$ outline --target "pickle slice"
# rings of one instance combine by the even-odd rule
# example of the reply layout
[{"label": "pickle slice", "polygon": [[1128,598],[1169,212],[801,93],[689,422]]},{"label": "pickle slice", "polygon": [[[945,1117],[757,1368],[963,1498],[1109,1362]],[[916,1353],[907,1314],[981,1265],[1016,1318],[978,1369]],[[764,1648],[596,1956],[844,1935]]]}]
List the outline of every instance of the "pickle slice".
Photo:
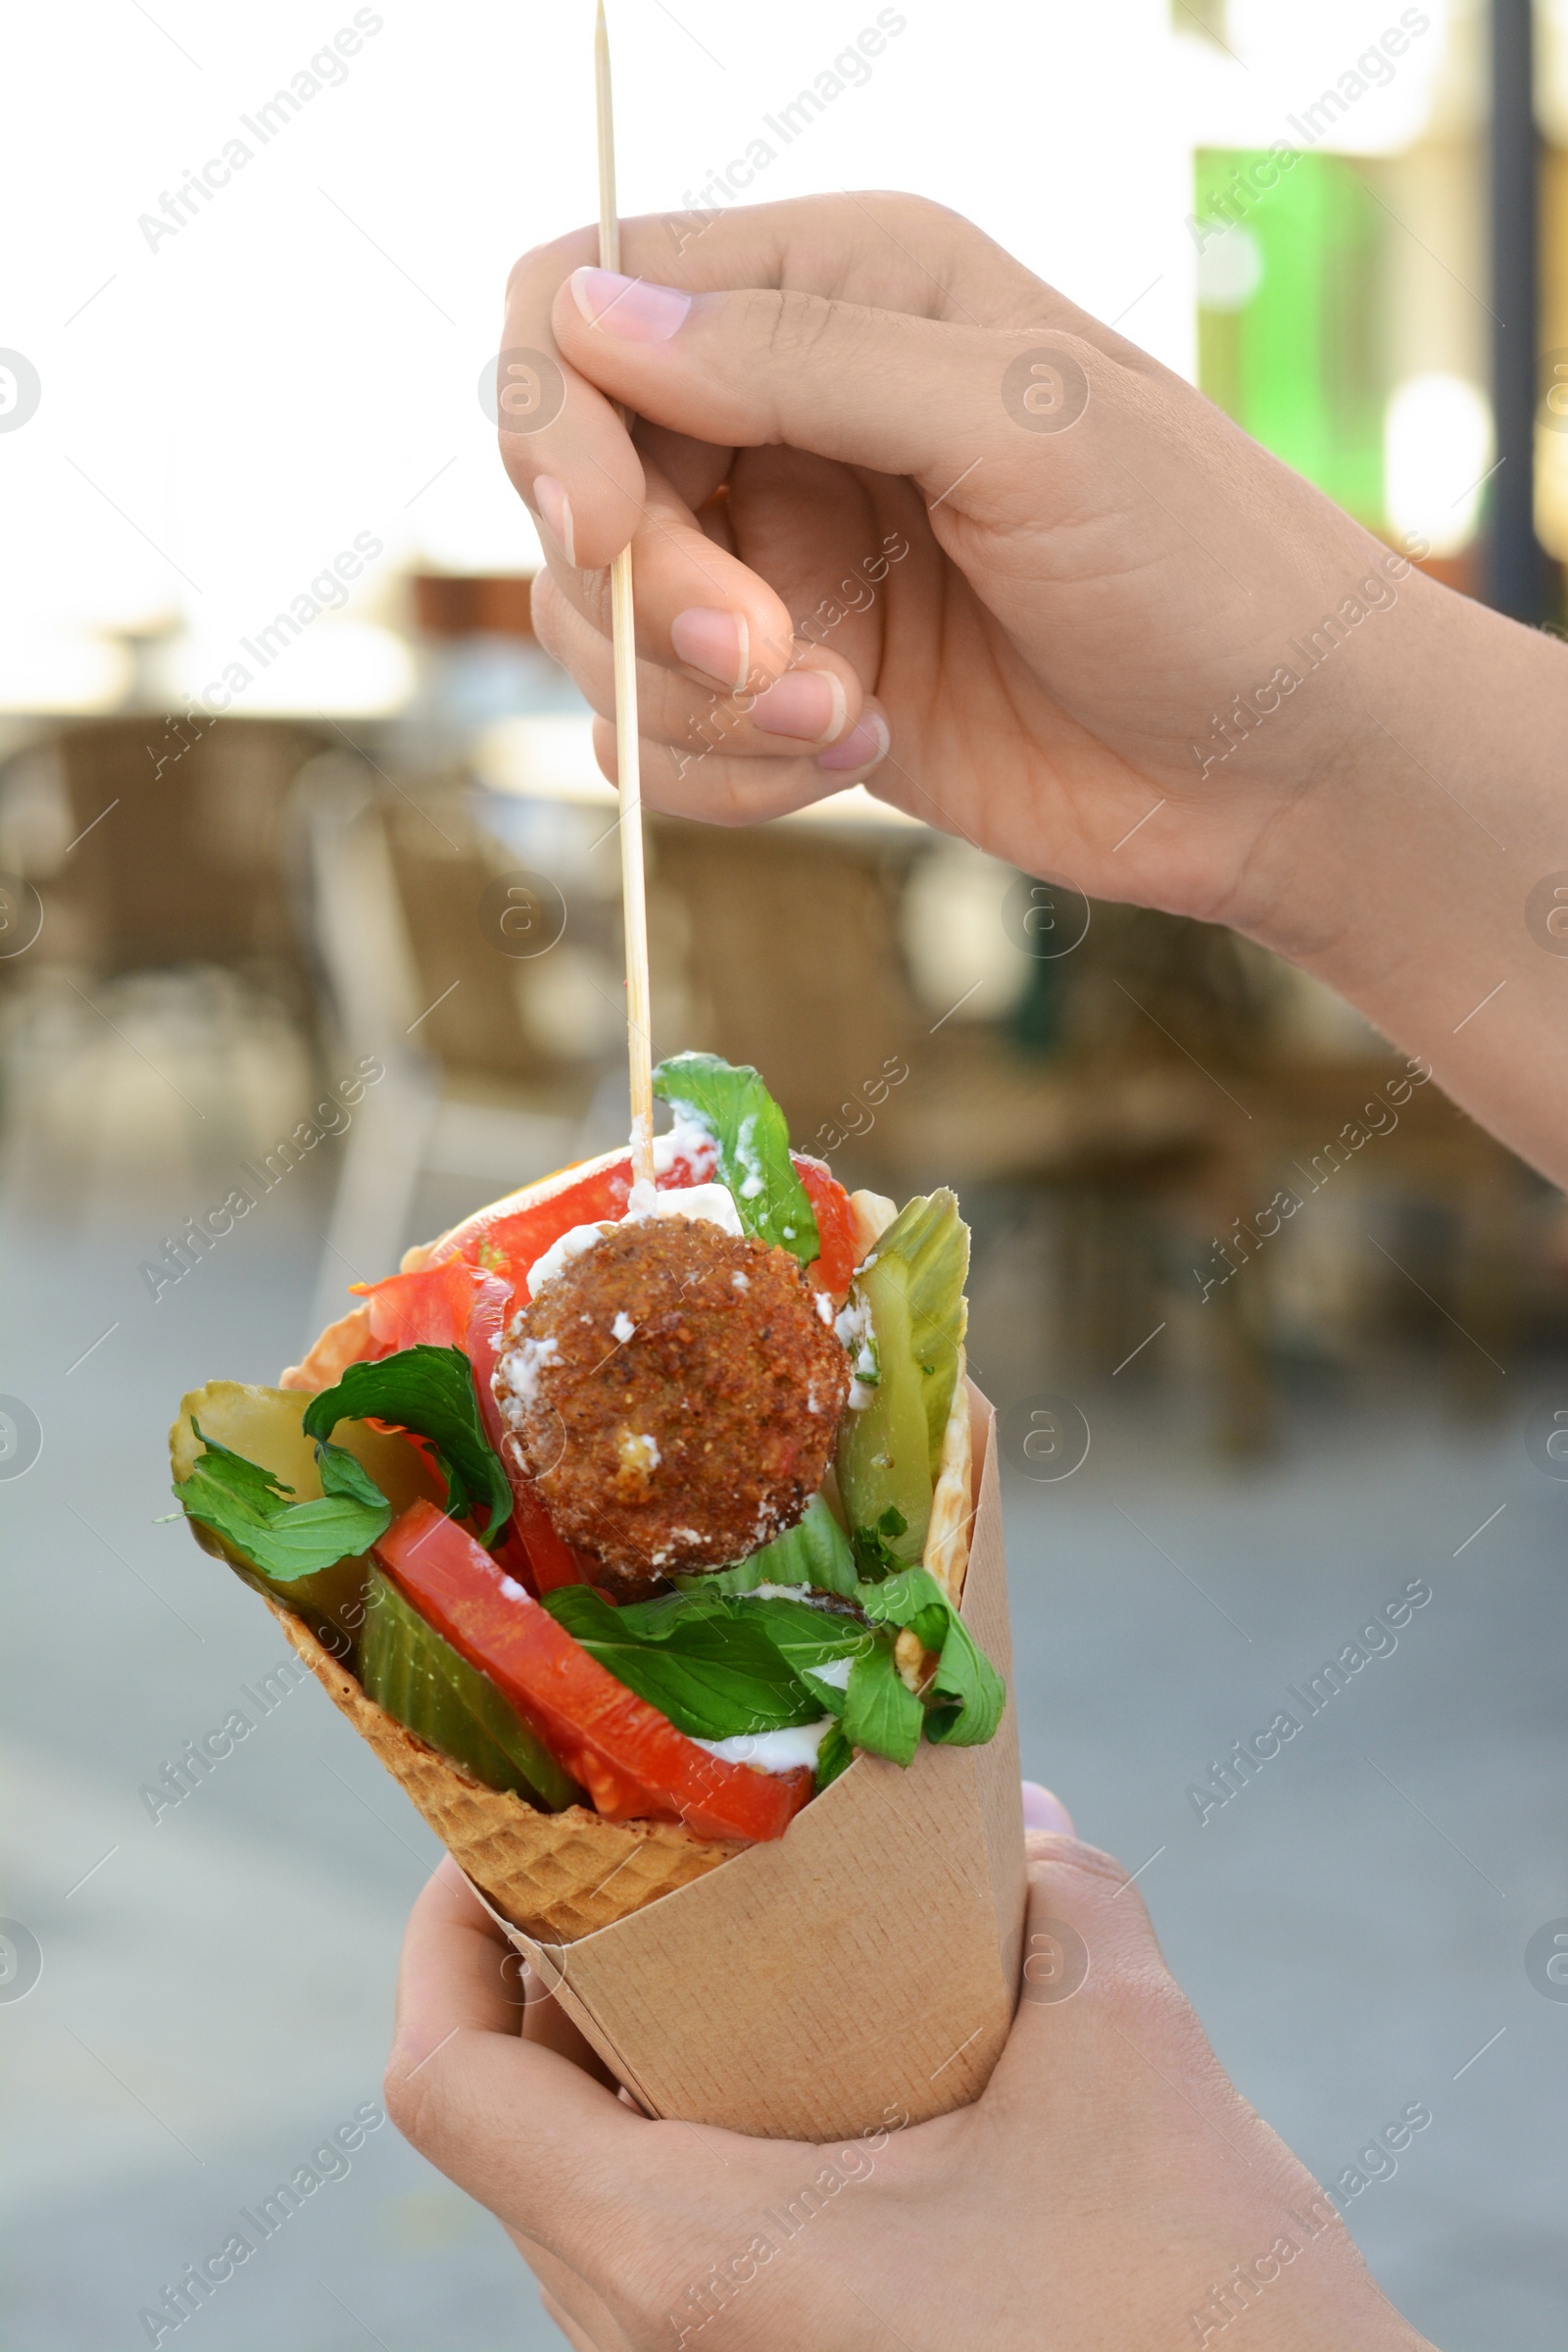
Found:
[{"label": "pickle slice", "polygon": [[[185,1396],[170,1434],[171,1461],[176,1483],[185,1481],[203,1447],[193,1428],[272,1473],[305,1501],[322,1494],[314,1446],[300,1425],[311,1395],[217,1379]],[[190,1532],[203,1549],[226,1561],[242,1579],[305,1621],[340,1661],[351,1663],[365,1609],[368,1555],[352,1555],[311,1576],[282,1581],[263,1575],[212,1528],[191,1519]],[[334,1434],[334,1442],[357,1457],[398,1514],[420,1496],[441,1503],[442,1486],[416,1447],[402,1434],[360,1421],[343,1421]]]},{"label": "pickle slice", "polygon": [[380,1570],[371,1568],[360,1643],[359,1674],[367,1694],[405,1727],[489,1788],[516,1793],[543,1809],[557,1811],[587,1798],[519,1717],[492,1680],[466,1660],[434,1631]]}]

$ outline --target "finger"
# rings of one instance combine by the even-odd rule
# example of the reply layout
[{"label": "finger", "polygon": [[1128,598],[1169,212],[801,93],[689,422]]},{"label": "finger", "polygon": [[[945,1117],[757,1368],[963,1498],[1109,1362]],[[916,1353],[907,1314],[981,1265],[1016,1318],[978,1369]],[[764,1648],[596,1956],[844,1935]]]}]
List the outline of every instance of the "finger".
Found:
[{"label": "finger", "polygon": [[[642,800],[655,810],[723,825],[759,824],[791,812],[877,774],[889,757],[890,730],[885,713],[875,701],[867,701],[852,733],[813,757],[764,760],[733,757],[714,751],[693,755],[644,738],[640,745]],[[617,781],[614,726],[603,716],[594,722],[594,747],[601,769],[612,782]],[[848,759],[848,767],[830,764]]]},{"label": "finger", "polygon": [[514,2231],[514,2242],[540,2282],[543,2306],[570,2343],[582,2352],[631,2352],[630,2340],[604,2300],[573,2268]]},{"label": "finger", "polygon": [[[644,736],[695,759],[722,744],[727,754],[767,760],[796,758],[808,744],[816,751],[845,737],[861,715],[863,697],[859,677],[841,654],[809,651],[764,693],[719,694],[649,659],[637,662],[638,719]],[[614,715],[615,678],[612,638],[563,594],[560,583],[552,573],[536,581],[532,606],[539,644],[566,668],[592,707],[605,718]],[[712,611],[702,617],[717,624],[728,616]]]},{"label": "finger", "polygon": [[[959,216],[918,198],[820,198],[744,209],[734,215],[664,215],[621,221],[621,266],[633,275],[702,291],[730,287],[783,287],[937,318],[965,318],[975,322],[1091,329],[1092,323]],[[503,391],[501,456],[513,480],[570,563],[593,567],[609,563],[634,529],[643,487],[637,454],[614,407],[558,343],[552,322],[556,295],[573,270],[599,261],[597,230],[587,226],[523,255],[509,277],[501,361],[513,356],[519,369],[510,416]],[[699,451],[697,435],[687,438],[691,464],[670,463],[688,497],[701,476],[710,489],[727,468],[727,450]],[[961,281],[963,299],[947,290]]]},{"label": "finger", "polygon": [[916,514],[899,512],[915,505],[906,487],[878,483],[873,490],[860,473],[799,451],[761,449],[745,453],[731,474],[727,507],[737,542],[777,592],[791,615],[796,638],[817,645],[830,644],[870,687],[876,684],[881,663],[890,574],[911,552],[902,520],[915,528]]},{"label": "finger", "polygon": [[521,2029],[523,1986],[519,1955],[491,1918],[452,1857],[445,1854],[415,1903],[404,1942],[397,1990],[395,2047],[412,2067],[427,2057],[440,2035],[421,2036],[438,2023],[443,2034],[459,2029],[516,2036]]},{"label": "finger", "polygon": [[535,1989],[538,1980],[533,1980],[522,2020],[521,2036],[525,2042],[553,2051],[568,2060],[614,2094],[621,2089],[617,2080],[552,1993]]},{"label": "finger", "polygon": [[626,544],[641,513],[644,490],[643,467],[616,409],[560,351],[550,323],[551,304],[561,280],[575,267],[598,261],[598,230],[586,227],[523,257],[511,274],[498,368],[498,441],[504,466],[556,546],[571,564],[604,565]]},{"label": "finger", "polygon": [[[558,293],[552,315],[556,342],[580,374],[659,424],[712,443],[748,448],[780,444],[881,473],[911,475],[929,502],[946,501],[961,480],[1004,459],[1013,470],[1027,441],[1040,477],[1072,481],[1071,440],[1057,432],[1049,464],[1007,404],[1006,370],[1038,341],[1038,330],[1001,330],[926,318],[792,290],[760,289],[693,295],[587,267],[574,270]],[[1086,340],[1055,330],[1052,348],[1091,390],[1112,380],[1113,365]]]},{"label": "finger", "polygon": [[1029,1836],[1029,1892],[1020,1999],[1011,2035],[985,2096],[1004,2117],[1013,2109],[1048,2110],[1054,2134],[1127,2135],[1128,2144],[1181,2146],[1202,2161],[1239,2148],[1250,2165],[1258,2150],[1258,2121],[1222,2071],[1194,2011],[1170,1975],[1138,1889],[1119,1862],[1070,1837],[1036,1832]]},{"label": "finger", "polygon": [[[710,693],[715,687],[732,694],[767,683],[791,665],[793,652],[790,611],[768,585],[702,528],[695,514],[661,470],[649,462],[645,507],[631,540],[638,651],[647,659],[681,667]],[[552,562],[551,574],[559,594],[609,639],[611,584],[607,572]]]},{"label": "finger", "polygon": [[1072,1838],[1076,1835],[1071,1817],[1064,1806],[1054,1793],[1040,1784],[1026,1780],[1021,1783],[1024,1831],[1059,1834]]},{"label": "finger", "polygon": [[500,1971],[507,1942],[448,1859],[425,1886],[410,1917],[399,1979],[396,2035],[383,2088],[387,2110],[399,2130],[429,2161],[511,2226],[522,2229],[567,2260],[614,2182],[634,2181],[643,2168],[638,2142],[649,2127],[569,2059],[518,2036],[514,1990],[510,1993]]},{"label": "finger", "polygon": [[[888,574],[909,555],[909,540],[886,495],[874,501],[858,475],[798,452],[752,452],[718,507],[732,536],[766,555],[755,571],[711,536],[685,497],[649,458],[647,507],[632,541],[638,653],[681,670],[702,688],[733,693],[765,685],[795,663],[802,647],[827,643],[855,676],[872,682],[879,666]],[[610,629],[610,587],[606,572],[579,569],[559,561],[541,577],[606,639]],[[804,707],[790,730],[805,740],[832,740]],[[777,731],[788,698],[777,698],[761,718],[761,732]],[[568,632],[564,648],[548,648],[573,667],[574,645]],[[853,710],[840,714],[843,726],[853,722]]]}]

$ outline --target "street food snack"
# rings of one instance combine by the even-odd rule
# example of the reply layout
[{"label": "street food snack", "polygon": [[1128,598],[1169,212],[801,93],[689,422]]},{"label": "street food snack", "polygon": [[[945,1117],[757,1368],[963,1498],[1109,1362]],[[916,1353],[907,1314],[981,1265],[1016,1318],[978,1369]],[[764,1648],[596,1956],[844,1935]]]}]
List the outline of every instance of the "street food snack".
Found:
[{"label": "street food snack", "polygon": [[296,1646],[504,1917],[564,1942],[632,1912],[751,1847],[772,1841],[861,1754],[908,1767],[923,1742],[961,1747],[992,1740],[1005,1693],[960,1611],[972,1507],[964,1337],[967,1234],[951,1192],[894,1203],[842,1189],[822,1162],[790,1152],[784,1118],[754,1070],[685,1054],[655,1073],[674,1123],[656,1143],[654,1182],[635,1182],[629,1150],[570,1168],[481,1210],[379,1282],[270,1390],[218,1380],[183,1399],[171,1438],[176,1495],[197,1539],[268,1597]]}]

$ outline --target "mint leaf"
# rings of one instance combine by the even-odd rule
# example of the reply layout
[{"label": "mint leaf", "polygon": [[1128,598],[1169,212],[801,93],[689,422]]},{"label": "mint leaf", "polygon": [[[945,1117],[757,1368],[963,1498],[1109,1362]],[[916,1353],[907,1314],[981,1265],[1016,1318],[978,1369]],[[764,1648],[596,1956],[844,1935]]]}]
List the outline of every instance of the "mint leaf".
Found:
[{"label": "mint leaf", "polygon": [[871,1582],[879,1582],[906,1565],[892,1548],[893,1543],[907,1532],[907,1523],[896,1506],[888,1505],[872,1527],[856,1526],[852,1539],[854,1558],[860,1577]]},{"label": "mint leaf", "polygon": [[809,1199],[791,1158],[786,1120],[754,1066],[729,1064],[711,1054],[686,1053],[662,1061],[653,1072],[654,1093],[670,1103],[676,1115],[703,1126],[716,1145],[718,1176],[733,1196],[744,1231],[791,1251],[806,1266],[820,1255],[819,1232]]},{"label": "mint leaf", "polygon": [[853,1750],[841,1728],[837,1725],[825,1735],[818,1752],[814,1788],[814,1793],[818,1795],[854,1761]]},{"label": "mint leaf", "polygon": [[186,1515],[213,1530],[260,1574],[280,1585],[297,1582],[368,1550],[389,1526],[393,1510],[357,1459],[344,1449],[323,1443],[317,1449],[323,1495],[303,1501],[291,1499],[295,1492],[265,1469],[206,1436],[193,1418],[192,1426],[204,1448],[187,1479],[172,1490]]},{"label": "mint leaf", "polygon": [[926,1737],[939,1744],[985,1744],[995,1735],[1005,1701],[1005,1687],[1001,1676],[975,1643],[965,1624],[927,1571],[914,1566],[860,1591],[860,1604],[869,1619],[912,1630],[926,1649],[939,1652],[939,1663],[927,1690]]},{"label": "mint leaf", "polygon": [[897,1671],[890,1645],[878,1642],[867,1653],[858,1658],[851,1670],[841,1734],[849,1744],[888,1758],[904,1768],[911,1762],[920,1739],[925,1713],[918,1698],[906,1688]]},{"label": "mint leaf", "polygon": [[851,1544],[822,1495],[813,1496],[800,1522],[736,1565],[715,1574],[679,1576],[674,1581],[684,1592],[704,1587],[726,1594],[745,1594],[760,1584],[807,1587],[852,1598],[856,1590],[856,1566]]},{"label": "mint leaf", "polygon": [[[858,1618],[817,1608],[808,1602],[777,1596],[744,1597],[733,1603],[741,1622],[758,1625],[794,1673],[804,1674],[830,1662],[861,1655],[876,1639]],[[832,1711],[841,1711],[844,1692],[833,1690]]]},{"label": "mint leaf", "polygon": [[612,1607],[588,1586],[567,1586],[544,1596],[543,1605],[602,1665],[691,1738],[717,1740],[815,1722],[825,1711],[757,1622],[748,1620],[744,1610],[771,1605],[742,1602],[722,1595],[673,1594],[620,1608]]},{"label": "mint leaf", "polygon": [[420,1344],[379,1359],[351,1365],[336,1386],[313,1397],[301,1422],[306,1435],[324,1442],[340,1418],[379,1419],[410,1431],[428,1442],[447,1490],[447,1511],[453,1518],[489,1518],[479,1540],[491,1545],[511,1515],[513,1500],[508,1477],[482,1427],[469,1358],[458,1348]]}]

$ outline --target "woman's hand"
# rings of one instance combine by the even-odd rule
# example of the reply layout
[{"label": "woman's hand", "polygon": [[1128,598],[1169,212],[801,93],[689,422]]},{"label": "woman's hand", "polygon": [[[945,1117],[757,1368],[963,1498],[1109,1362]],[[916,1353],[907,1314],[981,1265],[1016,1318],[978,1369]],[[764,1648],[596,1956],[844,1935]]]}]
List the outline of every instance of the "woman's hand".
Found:
[{"label": "woman's hand", "polygon": [[537,628],[600,712],[600,758],[613,770],[608,563],[630,540],[636,577],[645,795],[657,807],[724,822],[759,821],[854,782],[1032,872],[1111,897],[1230,923],[1314,970],[1434,1068],[1446,1089],[1549,1172],[1568,1176],[1568,1134],[1539,1069],[1558,1058],[1563,966],[1528,928],[1531,888],[1561,868],[1559,747],[1568,718],[1568,665],[1560,648],[1432,583],[1256,445],[1189,385],[1067,302],[960,219],[920,199],[876,193],[624,223],[622,278],[595,270],[595,233],[584,230],[525,257],[513,273],[502,356],[503,457],[542,523],[550,563],[534,592]]},{"label": "woman's hand", "polygon": [[[1229,2083],[1162,1961],[1137,1891],[1118,1865],[1065,1834],[1032,1832],[1025,1992],[1003,2060],[977,2105],[929,2123],[822,2148],[647,2119],[624,2101],[549,1996],[519,2007],[518,1961],[450,1861],[444,1861],[416,1904],[406,1940],[385,2103],[397,2126],[429,2160],[497,2215],[542,2283],[548,2308],[579,2352],[673,2352],[699,2343],[717,2352],[867,2352],[884,2344],[923,2352],[983,2344],[989,2352],[1174,2352],[1243,2340],[1250,2352],[1416,2352],[1422,2342],[1376,2290],[1327,2197]],[[1026,1816],[1070,1826],[1055,1800],[1026,1787]]]},{"label": "woman's hand", "polygon": [[[507,467],[543,521],[551,562],[535,602],[540,634],[606,717],[612,711],[606,564],[631,534],[637,594],[646,795],[662,808],[754,821],[866,776],[882,796],[1028,868],[1048,867],[1088,891],[1259,923],[1281,879],[1270,838],[1344,749],[1343,696],[1267,726],[1257,713],[1235,725],[1250,756],[1227,760],[1213,718],[1268,682],[1288,660],[1288,642],[1367,578],[1390,607],[1401,564],[1179,379],[1059,297],[959,218],[911,197],[869,196],[769,206],[724,216],[678,250],[679,224],[658,219],[625,223],[622,250],[629,282],[587,269],[596,241],[583,232],[530,255],[514,272],[504,344],[559,354],[566,372],[561,413],[533,430],[501,433]],[[611,402],[618,398],[640,415],[634,447]]]}]

